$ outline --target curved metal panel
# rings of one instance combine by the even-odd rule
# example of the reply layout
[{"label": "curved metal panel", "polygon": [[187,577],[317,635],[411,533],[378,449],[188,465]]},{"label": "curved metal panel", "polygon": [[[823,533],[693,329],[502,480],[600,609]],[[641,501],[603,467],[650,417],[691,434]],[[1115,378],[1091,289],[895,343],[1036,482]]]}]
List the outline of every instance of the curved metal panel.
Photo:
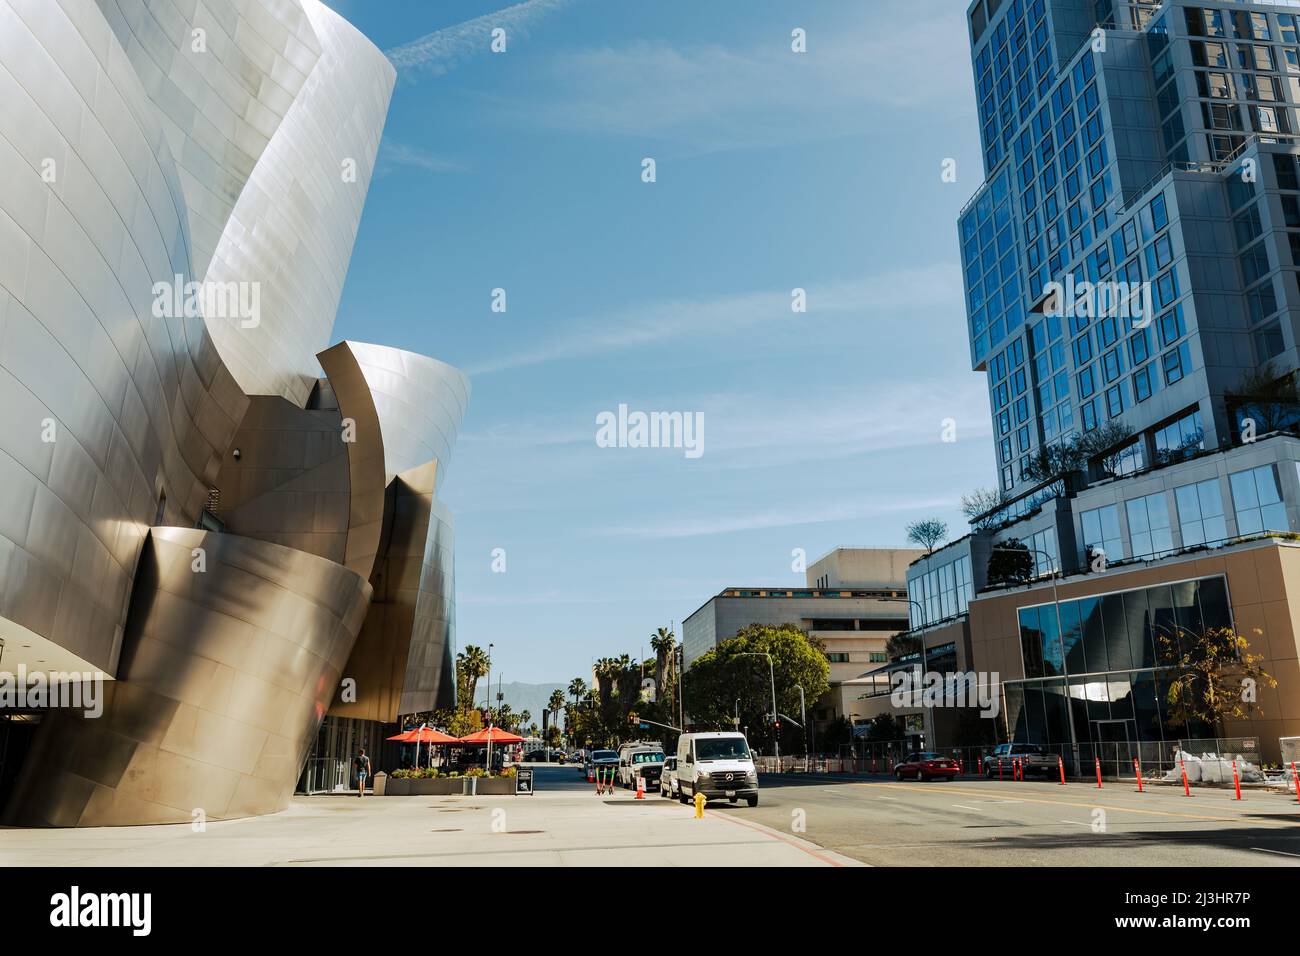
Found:
[{"label": "curved metal panel", "polygon": [[436,498],[431,498],[429,524],[426,532],[415,611],[415,624],[408,653],[405,677],[398,709],[399,715],[453,706],[455,702],[455,617],[454,524],[450,510]]},{"label": "curved metal panel", "polygon": [[193,273],[204,276],[236,202],[256,164],[320,58],[321,45],[299,0],[205,0],[201,3],[172,0],[95,0],[151,99],[179,164],[193,247]]},{"label": "curved metal panel", "polygon": [[387,471],[389,478],[434,459],[440,466],[436,479],[439,488],[449,465],[457,434],[468,404],[470,389],[468,377],[452,366],[420,354],[380,345],[348,341],[364,375],[383,429]]},{"label": "curved metal panel", "polygon": [[[286,807],[308,747],[337,688],[371,595],[370,585],[360,576],[331,561],[275,545],[230,535],[178,528],[154,528],[144,553],[118,681],[108,684],[104,714],[95,720],[65,710],[46,715],[8,810],[9,821],[28,825],[87,826],[189,822],[196,808],[213,820],[271,812]],[[204,571],[194,570],[198,553],[205,557]]]},{"label": "curved metal panel", "polygon": [[321,353],[319,360],[326,373],[348,431],[346,444],[349,469],[349,504],[345,564],[360,574],[369,576],[373,571],[384,526],[386,486],[384,436],[372,395],[349,343],[345,342]]},{"label": "curved metal panel", "polygon": [[[254,396],[234,438],[232,452],[225,457],[209,506],[228,532],[306,551],[342,564],[346,563],[351,508],[348,445],[343,441],[341,414],[337,406],[302,409],[277,396]],[[370,568],[354,567],[359,573],[368,574]]]},{"label": "curved metal panel", "polygon": [[209,317],[208,324],[221,353],[241,387],[249,394],[281,395],[301,407],[319,374],[315,355],[328,345],[395,79],[395,71],[382,53],[351,25],[316,0],[300,0],[321,47],[320,57],[259,159],[238,198],[206,274],[208,283],[250,282],[260,289],[261,317],[255,328],[233,318]]},{"label": "curved metal panel", "polygon": [[134,70],[93,0],[0,0],[0,362],[0,617],[10,618],[111,674],[116,666],[131,579],[145,535],[161,512],[176,523],[194,523],[247,401],[219,359],[201,319],[156,310],[155,281],[190,276],[185,198],[166,136]]},{"label": "curved metal panel", "polygon": [[452,528],[450,514],[433,494],[438,463],[432,461],[397,476],[389,485],[385,532],[371,582],[374,592],[373,601],[344,674],[356,681],[357,701],[333,703],[330,715],[391,722],[401,715],[454,703],[454,672],[450,664],[454,653],[454,579],[452,561]]}]

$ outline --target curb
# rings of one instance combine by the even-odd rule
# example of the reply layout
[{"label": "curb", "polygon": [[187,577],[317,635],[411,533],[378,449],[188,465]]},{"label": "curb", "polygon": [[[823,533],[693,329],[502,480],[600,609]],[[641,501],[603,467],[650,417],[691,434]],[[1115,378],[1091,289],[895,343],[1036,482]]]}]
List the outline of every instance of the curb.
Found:
[{"label": "curb", "polygon": [[[853,868],[864,867],[869,868],[871,865],[836,852],[806,839],[788,834],[763,824],[716,812],[710,815],[716,819],[722,819],[740,826],[758,831],[776,840],[792,846],[820,860],[828,866]],[[706,810],[706,816],[711,814]]]}]

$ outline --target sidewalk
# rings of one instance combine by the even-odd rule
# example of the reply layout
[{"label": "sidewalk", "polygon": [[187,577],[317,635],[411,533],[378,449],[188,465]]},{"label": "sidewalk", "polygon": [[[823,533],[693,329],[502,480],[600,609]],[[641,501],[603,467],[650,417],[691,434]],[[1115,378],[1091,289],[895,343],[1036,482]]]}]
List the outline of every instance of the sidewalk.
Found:
[{"label": "sidewalk", "polygon": [[510,797],[380,797],[332,796],[299,797],[282,813],[236,821],[208,823],[206,832],[194,832],[186,825],[65,830],[0,829],[0,866],[417,866],[478,865],[507,866],[860,866],[864,864],[735,815],[707,812],[703,820],[694,819],[694,809],[652,795],[641,801],[622,793],[599,798],[588,791],[565,790]]}]

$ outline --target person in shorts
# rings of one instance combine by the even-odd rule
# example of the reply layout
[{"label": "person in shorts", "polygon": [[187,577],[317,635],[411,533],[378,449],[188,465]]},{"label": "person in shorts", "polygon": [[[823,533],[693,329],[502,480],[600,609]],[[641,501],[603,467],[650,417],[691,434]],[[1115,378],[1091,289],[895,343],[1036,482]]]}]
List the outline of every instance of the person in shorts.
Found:
[{"label": "person in shorts", "polygon": [[365,753],[364,748],[360,748],[357,755],[354,759],[354,767],[357,775],[358,785],[358,797],[364,796],[366,781],[370,775],[371,765],[369,757]]}]

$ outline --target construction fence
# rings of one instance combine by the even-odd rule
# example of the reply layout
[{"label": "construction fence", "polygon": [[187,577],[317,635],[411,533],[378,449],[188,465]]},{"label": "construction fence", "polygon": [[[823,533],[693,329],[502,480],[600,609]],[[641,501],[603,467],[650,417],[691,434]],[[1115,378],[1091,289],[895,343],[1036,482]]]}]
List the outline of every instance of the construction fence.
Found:
[{"label": "construction fence", "polygon": [[[1179,752],[1198,757],[1210,754],[1265,770],[1256,738],[1205,738],[1148,742],[1106,742],[1071,745],[1044,745],[1042,749],[1058,760],[1049,762],[1052,775],[1063,769],[1067,778],[1093,780],[1099,767],[1104,779],[1133,779],[1140,772],[1144,779],[1155,781],[1167,774],[1180,772]],[[913,748],[905,741],[877,742],[857,741],[844,747],[839,755],[801,755],[756,757],[757,768],[764,773],[810,773],[876,775],[892,775],[894,768]],[[1012,761],[1004,760],[1000,770],[994,745],[938,748],[932,751],[957,761],[964,776],[977,775],[1010,778],[1013,773]],[[1270,769],[1290,771],[1289,766]]]}]

